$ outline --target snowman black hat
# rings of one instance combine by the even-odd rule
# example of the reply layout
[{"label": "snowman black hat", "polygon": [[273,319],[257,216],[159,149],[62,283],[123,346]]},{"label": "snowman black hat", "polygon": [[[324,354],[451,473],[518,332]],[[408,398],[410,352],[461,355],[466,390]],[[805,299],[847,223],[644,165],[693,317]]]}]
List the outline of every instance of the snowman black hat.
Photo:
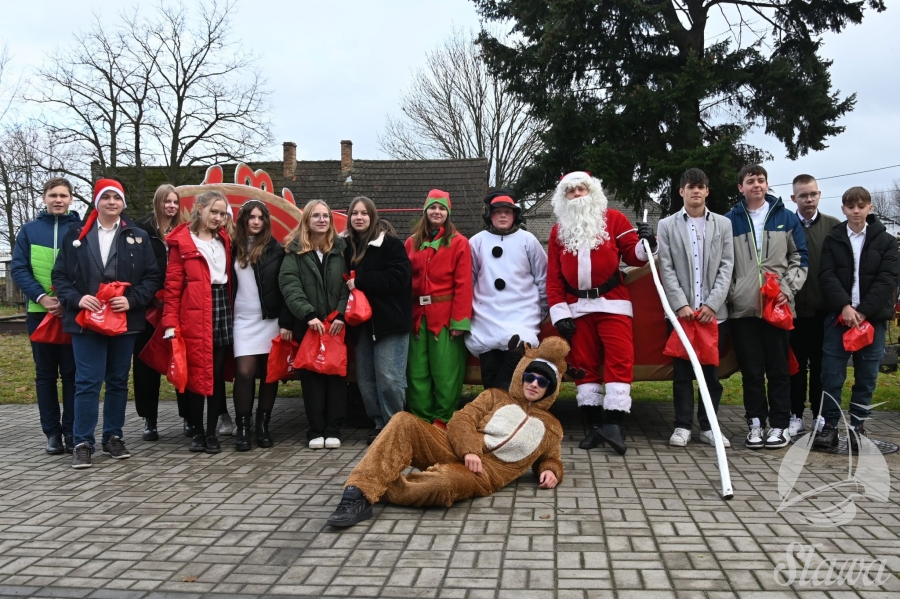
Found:
[{"label": "snowman black hat", "polygon": [[488,193],[483,200],[485,205],[483,216],[483,220],[489,228],[491,225],[491,215],[493,211],[499,208],[508,208],[514,211],[514,226],[520,225],[522,221],[521,214],[521,209],[516,200],[514,192],[510,189],[503,188],[499,188]]}]

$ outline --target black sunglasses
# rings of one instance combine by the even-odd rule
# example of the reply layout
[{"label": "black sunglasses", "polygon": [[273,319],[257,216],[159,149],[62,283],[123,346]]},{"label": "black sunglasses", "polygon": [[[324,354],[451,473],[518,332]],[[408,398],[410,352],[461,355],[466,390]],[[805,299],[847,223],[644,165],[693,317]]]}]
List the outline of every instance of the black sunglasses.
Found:
[{"label": "black sunglasses", "polygon": [[549,386],[551,381],[547,378],[537,374],[530,372],[526,372],[523,376],[524,383],[528,384],[536,382],[540,388],[545,389]]}]

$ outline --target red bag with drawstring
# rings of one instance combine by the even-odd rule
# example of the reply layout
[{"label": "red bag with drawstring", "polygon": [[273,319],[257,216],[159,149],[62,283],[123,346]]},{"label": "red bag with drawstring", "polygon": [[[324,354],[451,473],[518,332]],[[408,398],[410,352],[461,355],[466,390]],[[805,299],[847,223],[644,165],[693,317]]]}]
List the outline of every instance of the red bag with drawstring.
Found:
[{"label": "red bag with drawstring", "polygon": [[297,352],[293,365],[295,369],[303,369],[320,374],[346,376],[347,368],[347,350],[344,340],[346,328],[342,328],[338,335],[331,335],[328,331],[337,313],[335,310],[324,322],[325,334],[320,334],[311,329],[306,332]]},{"label": "red bag with drawstring", "polygon": [[778,283],[779,276],[775,274],[766,272],[765,275],[766,281],[761,290],[762,293],[765,298],[765,302],[762,318],[774,326],[782,329],[791,330],[794,328],[793,321],[793,316],[789,304],[785,303],[780,306],[776,305],[777,299],[782,292]]},{"label": "red bag with drawstring", "polygon": [[[718,323],[714,320],[706,324],[701,323],[696,317],[700,313],[697,311],[693,320],[678,319],[701,364],[719,366],[718,335]],[[663,355],[689,360],[688,352],[675,330],[673,330],[666,344]]]},{"label": "red bag with drawstring", "polygon": [[186,346],[180,332],[180,328],[176,327],[174,331],[174,336],[171,340],[172,355],[166,375],[167,380],[172,384],[179,393],[184,393],[188,379],[187,355]]},{"label": "red bag with drawstring", "polygon": [[[366,296],[358,289],[355,289],[350,292],[344,317],[346,324],[352,326],[356,326],[365,322],[372,318],[372,308]],[[351,271],[349,275],[345,274],[343,279],[348,280],[355,278],[355,271]]]},{"label": "red bag with drawstring", "polygon": [[34,342],[65,345],[72,345],[72,338],[70,334],[63,331],[62,319],[48,312],[42,321],[30,336],[30,340]]},{"label": "red bag with drawstring", "polygon": [[274,383],[283,380],[292,378],[295,370],[293,364],[300,345],[294,340],[286,341],[279,335],[272,340],[272,345],[267,362],[266,383]]},{"label": "red bag with drawstring", "polygon": [[[845,351],[852,352],[858,351],[870,345],[874,342],[874,328],[867,319],[855,327],[851,327],[843,334],[843,344]],[[842,316],[838,316],[838,322],[843,325],[845,324],[843,320]]]},{"label": "red bag with drawstring", "polygon": [[92,311],[83,308],[76,317],[76,322],[84,328],[104,335],[113,336],[127,332],[127,312],[114,312],[109,303],[112,298],[123,296],[126,287],[130,286],[130,283],[117,281],[110,283],[101,283],[95,296],[101,305],[100,310]]},{"label": "red bag with drawstring", "polygon": [[793,349],[789,347],[788,363],[789,377],[799,373],[800,368],[799,363],[793,350]]}]

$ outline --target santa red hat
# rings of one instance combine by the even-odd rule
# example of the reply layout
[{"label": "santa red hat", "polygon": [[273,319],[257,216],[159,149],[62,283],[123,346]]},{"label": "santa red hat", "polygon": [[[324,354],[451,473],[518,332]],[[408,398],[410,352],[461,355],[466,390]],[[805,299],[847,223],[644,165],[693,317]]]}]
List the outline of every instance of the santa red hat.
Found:
[{"label": "santa red hat", "polygon": [[449,193],[438,189],[432,189],[428,194],[424,204],[423,211],[428,209],[433,203],[438,203],[444,206],[450,214],[451,210],[451,202]]},{"label": "santa red hat", "polygon": [[569,189],[578,185],[578,184],[582,184],[590,190],[593,186],[600,183],[600,181],[592,176],[588,171],[574,171],[562,176],[558,185],[558,188]]},{"label": "santa red hat", "polygon": [[94,183],[93,197],[94,209],[88,216],[77,239],[73,241],[73,246],[77,248],[81,246],[81,241],[92,227],[96,221],[98,213],[97,208],[100,199],[105,192],[112,191],[119,195],[123,202],[123,207],[127,207],[124,189],[121,183],[112,179],[99,179]]}]

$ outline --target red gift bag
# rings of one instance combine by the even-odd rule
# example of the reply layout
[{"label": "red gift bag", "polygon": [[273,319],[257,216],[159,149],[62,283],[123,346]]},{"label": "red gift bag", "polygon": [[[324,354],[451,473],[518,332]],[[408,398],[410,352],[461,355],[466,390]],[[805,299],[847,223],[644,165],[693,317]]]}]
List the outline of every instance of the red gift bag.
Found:
[{"label": "red gift bag", "polygon": [[[157,328],[161,320],[163,309],[156,306],[154,302],[151,302],[150,306],[146,310],[146,320],[152,327]],[[156,294],[155,299],[162,301],[164,293],[164,289],[162,289]]]},{"label": "red gift bag", "polygon": [[[365,295],[359,289],[355,289],[350,292],[344,317],[347,325],[356,326],[365,322],[372,318],[372,308]],[[343,279],[348,280],[355,278],[355,271],[351,271],[349,276],[345,274]]]},{"label": "red gift bag", "polygon": [[780,306],[776,306],[776,302],[778,297],[782,292],[778,283],[778,275],[766,272],[765,275],[766,281],[761,290],[763,295],[766,299],[763,311],[763,319],[776,327],[788,330],[793,330],[793,316],[789,304],[786,303]]},{"label": "red gift bag", "polygon": [[110,283],[101,283],[95,296],[101,304],[100,309],[93,312],[83,308],[76,317],[76,322],[82,327],[104,335],[113,336],[127,332],[127,312],[114,312],[109,305],[109,300],[123,295],[126,287],[130,286],[130,283],[122,282],[114,282]]},{"label": "red gift bag", "polygon": [[62,319],[48,312],[42,321],[31,335],[30,340],[36,342],[53,344],[70,345],[72,341],[71,335],[63,331]]},{"label": "red gift bag", "polygon": [[139,358],[152,369],[161,374],[167,374],[171,362],[172,352],[172,345],[169,340],[163,339],[164,331],[163,327],[157,327],[154,332],[151,338],[140,353]]},{"label": "red gift bag", "polygon": [[294,371],[294,361],[300,344],[292,340],[286,341],[279,335],[272,340],[272,345],[267,362],[267,368],[266,383],[274,383],[283,380],[292,378]]},{"label": "red gift bag", "polygon": [[[718,335],[718,325],[715,320],[707,324],[700,323],[696,318],[691,320],[678,319],[701,364],[719,366]],[[677,333],[673,330],[665,346],[664,355],[689,360],[687,351]],[[695,315],[699,314],[699,310]]]},{"label": "red gift bag", "polygon": [[347,350],[344,339],[346,329],[342,328],[338,335],[333,336],[328,333],[331,323],[338,312],[334,312],[324,321],[325,333],[320,334],[312,330],[307,331],[298,349],[293,365],[295,369],[303,369],[321,374],[346,376],[347,368]]},{"label": "red gift bag", "polygon": [[799,363],[794,353],[793,349],[789,347],[788,363],[789,377],[799,373],[800,368]]},{"label": "red gift bag", "polygon": [[174,331],[174,336],[171,340],[172,355],[166,375],[167,380],[174,386],[179,393],[184,393],[188,378],[187,357],[186,347],[180,332],[180,328],[176,327]]},{"label": "red gift bag", "polygon": [[[851,327],[843,334],[843,343],[845,351],[852,352],[858,351],[870,345],[874,342],[874,328],[869,321],[865,320],[859,325],[855,327]],[[839,316],[838,321],[840,324],[844,324],[843,317]]]}]

